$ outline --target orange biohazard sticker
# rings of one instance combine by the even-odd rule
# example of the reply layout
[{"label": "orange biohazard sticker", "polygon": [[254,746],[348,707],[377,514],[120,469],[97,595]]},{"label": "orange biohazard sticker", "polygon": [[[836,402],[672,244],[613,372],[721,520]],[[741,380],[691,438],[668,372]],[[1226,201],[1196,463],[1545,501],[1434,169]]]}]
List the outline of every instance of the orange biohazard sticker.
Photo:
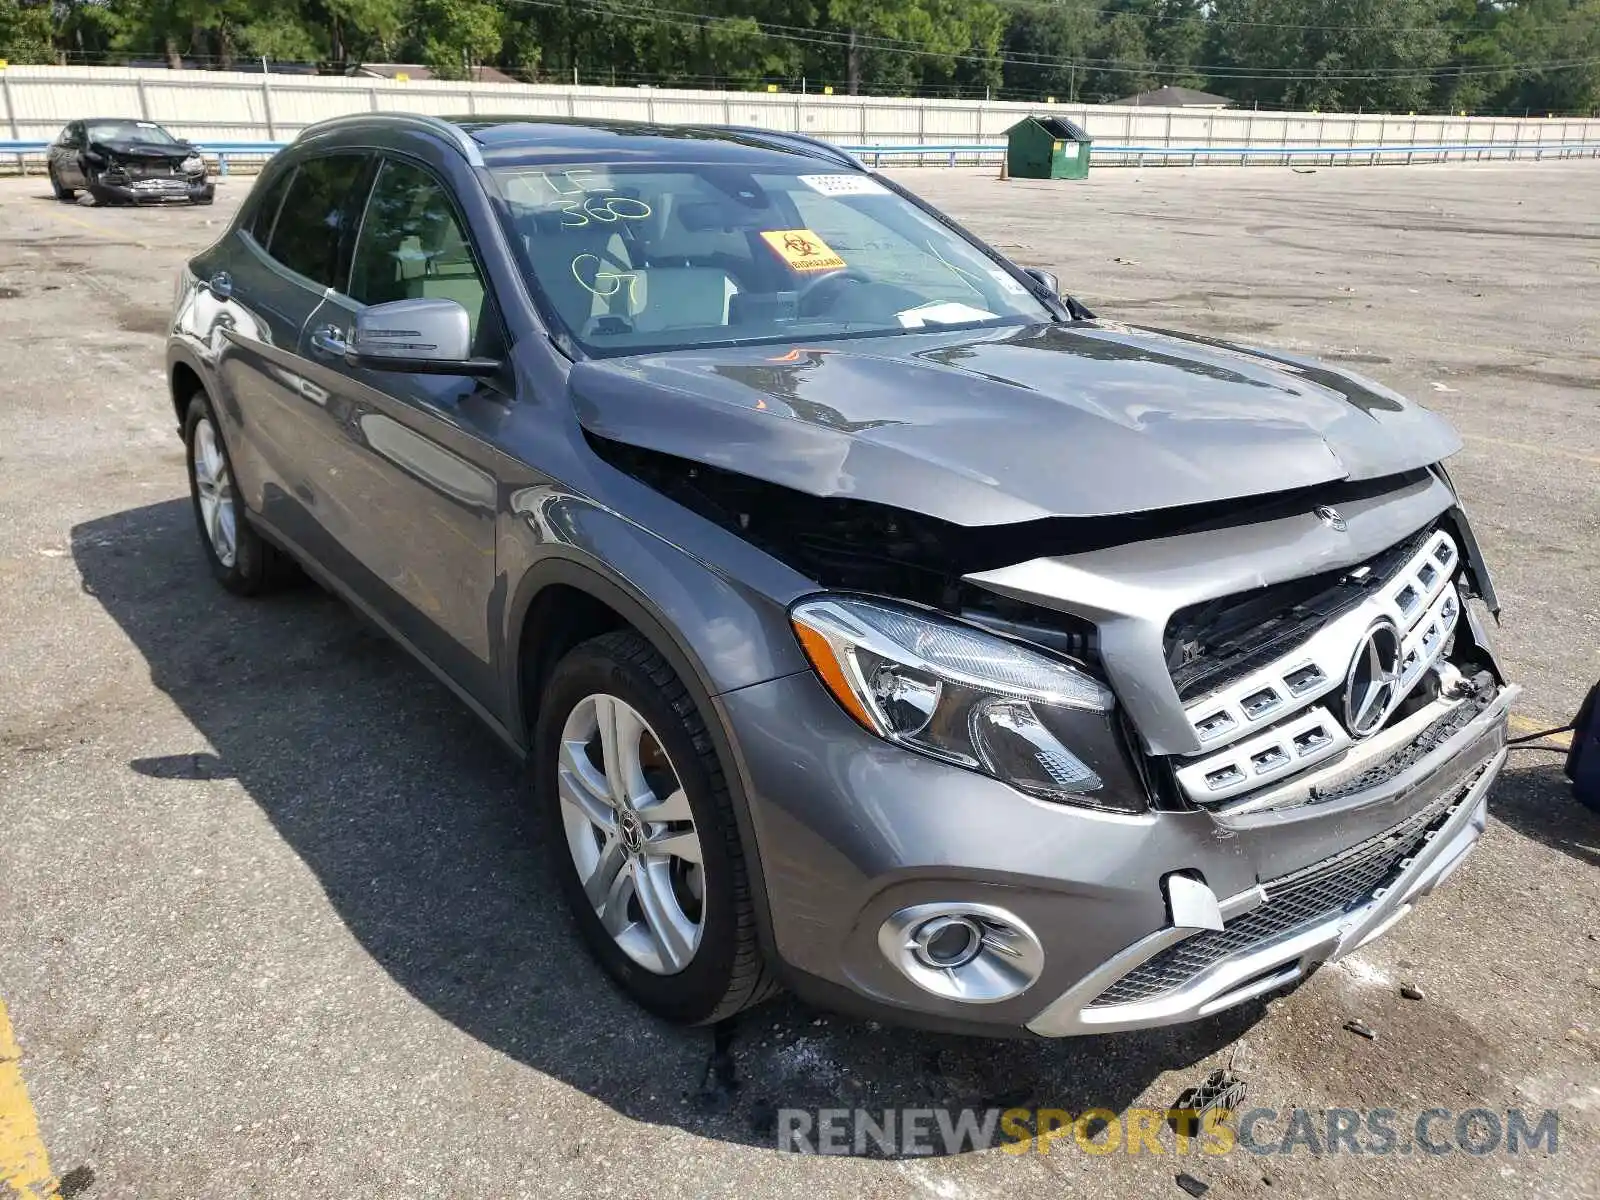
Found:
[{"label": "orange biohazard sticker", "polygon": [[777,231],[762,231],[761,236],[793,271],[808,272],[840,269],[846,266],[845,261],[838,255],[815,233],[807,229]]}]

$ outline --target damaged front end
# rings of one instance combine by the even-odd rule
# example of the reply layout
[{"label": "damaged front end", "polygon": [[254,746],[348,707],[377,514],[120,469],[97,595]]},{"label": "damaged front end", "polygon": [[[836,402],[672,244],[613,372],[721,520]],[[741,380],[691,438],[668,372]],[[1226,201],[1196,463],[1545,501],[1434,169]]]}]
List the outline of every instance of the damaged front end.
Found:
[{"label": "damaged front end", "polygon": [[[1094,626],[1061,611],[1010,598],[965,579],[968,574],[1007,565],[1047,552],[1067,552],[1094,544],[1062,523],[1048,520],[977,529],[870,501],[815,496],[739,473],[589,434],[588,443],[603,459],[702,517],[746,539],[823,588],[893,598],[927,606],[1082,660],[1093,655]],[[1118,537],[1121,518],[1097,523],[1098,540]]]},{"label": "damaged front end", "polygon": [[822,594],[803,597],[789,612],[795,636],[834,699],[867,732],[932,759],[991,776],[1036,799],[1109,811],[1144,812],[1147,796],[1128,773],[1128,741],[1114,700],[1094,666],[1094,627],[1068,614],[1012,599],[971,583],[963,576],[1050,543],[1064,550],[1076,534],[1055,522],[980,531],[868,501],[812,496],[717,468],[591,437],[591,445],[612,464],[775,557],[817,585]]},{"label": "damaged front end", "polygon": [[[1073,976],[1077,982],[1041,999],[1027,1027],[1047,1037],[1190,1021],[1290,983],[1382,933],[1456,868],[1483,829],[1486,793],[1504,761],[1508,712],[1514,697],[1488,642],[1495,597],[1471,530],[1440,468],[1138,514],[1038,520],[978,529],[860,499],[818,496],[589,434],[592,447],[610,463],[798,570],[826,595],[796,606],[796,628],[820,676],[855,674],[830,690],[861,726],[911,750],[996,777],[1032,798],[1178,824],[1205,845],[1183,861],[1138,864],[1160,893],[1167,921]],[[1002,662],[1015,645],[1068,672],[1043,682]],[[923,629],[899,636],[893,614],[922,612]],[[1000,714],[1008,744],[990,755],[983,746]],[[1001,636],[988,649],[960,639],[975,626]],[[987,673],[967,695],[948,680]],[[1023,712],[1005,698],[1009,685],[1030,701]],[[908,644],[934,663],[908,658]]]},{"label": "damaged front end", "polygon": [[1097,626],[1102,664],[1139,733],[1157,806],[1204,815],[1253,862],[1256,885],[1227,895],[1206,890],[1200,918],[1188,917],[1169,894],[1169,922],[1089,974],[1029,1024],[1036,1032],[1059,1035],[1190,1020],[1285,986],[1380,935],[1458,866],[1484,829],[1487,793],[1505,760],[1509,709],[1520,689],[1507,683],[1489,643],[1494,593],[1468,524],[1442,471],[1426,471],[1378,482],[1337,506],[1324,503],[1290,516],[1222,525],[1153,541],[978,573],[971,580],[1028,602],[1057,605]]},{"label": "damaged front end", "polygon": [[210,203],[215,199],[215,183],[209,180],[207,166],[196,148],[187,144],[170,145],[96,141],[91,143],[85,156],[88,191],[98,202],[135,204]]}]

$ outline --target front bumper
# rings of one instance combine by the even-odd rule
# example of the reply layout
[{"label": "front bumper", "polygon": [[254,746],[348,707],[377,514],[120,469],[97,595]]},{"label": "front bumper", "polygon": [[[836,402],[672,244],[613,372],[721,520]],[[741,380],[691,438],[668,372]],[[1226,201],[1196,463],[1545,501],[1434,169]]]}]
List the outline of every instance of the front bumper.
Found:
[{"label": "front bumper", "polygon": [[[861,732],[808,673],[725,694],[718,701],[735,747],[764,878],[777,952],[797,990],[830,1003],[900,1022],[976,1032],[1062,1036],[1165,1025],[1204,1017],[1295,981],[1383,933],[1456,868],[1484,828],[1487,794],[1504,761],[1507,716],[1517,688],[1504,688],[1469,723],[1408,768],[1360,793],[1251,821],[1226,822],[1210,811],[1113,813],[1037,802],[996,781],[904,751]],[[1043,968],[1022,993],[982,1004],[932,992],[892,962],[879,934],[907,909],[953,903],[1009,914],[1038,941]],[[1199,880],[1217,897],[1224,930],[1271,912],[1277,892],[1338,862],[1355,847],[1381,845],[1399,829],[1410,838],[1367,891],[1333,908],[1266,925],[1271,935],[1204,957],[1198,969],[1124,1003],[1106,1003],[1105,993],[1175,946],[1204,947],[1217,930],[1177,925],[1167,891],[1175,874]]]},{"label": "front bumper", "polygon": [[[1471,743],[1411,786],[1437,813],[1424,806],[1411,842],[1395,846],[1400,861],[1361,903],[1328,912],[1324,917],[1294,922],[1278,934],[1216,957],[1177,986],[1152,996],[1115,1003],[1097,1003],[1168,949],[1207,935],[1199,928],[1168,927],[1155,932],[1093,971],[1029,1022],[1029,1030],[1048,1037],[1150,1027],[1198,1019],[1297,982],[1325,963],[1334,961],[1385,933],[1457,868],[1476,843],[1487,823],[1487,795],[1505,761],[1505,710],[1485,714]],[[1224,927],[1274,904],[1274,885],[1267,883],[1220,901]],[[1286,895],[1299,890],[1291,879],[1282,886]]]},{"label": "front bumper", "polygon": [[158,177],[121,183],[110,183],[100,180],[91,182],[87,190],[98,202],[155,205],[175,203],[210,203],[215,197],[215,183],[203,177]]}]

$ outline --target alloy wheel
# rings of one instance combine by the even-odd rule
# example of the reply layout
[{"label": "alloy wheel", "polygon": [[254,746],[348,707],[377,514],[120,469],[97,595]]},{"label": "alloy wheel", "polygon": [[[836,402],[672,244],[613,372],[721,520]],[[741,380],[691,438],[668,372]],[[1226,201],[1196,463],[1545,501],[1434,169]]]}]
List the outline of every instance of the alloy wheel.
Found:
[{"label": "alloy wheel", "polygon": [[231,475],[212,422],[202,417],[194,427],[191,452],[196,489],[203,526],[212,549],[224,568],[233,568],[237,555],[237,512]]},{"label": "alloy wheel", "polygon": [[705,916],[703,851],[687,796],[663,744],[640,713],[618,697],[602,693],[587,696],[572,709],[563,727],[557,769],[558,793],[568,848],[587,898],[608,933],[633,962],[656,974],[672,975],[689,966],[703,937]]}]

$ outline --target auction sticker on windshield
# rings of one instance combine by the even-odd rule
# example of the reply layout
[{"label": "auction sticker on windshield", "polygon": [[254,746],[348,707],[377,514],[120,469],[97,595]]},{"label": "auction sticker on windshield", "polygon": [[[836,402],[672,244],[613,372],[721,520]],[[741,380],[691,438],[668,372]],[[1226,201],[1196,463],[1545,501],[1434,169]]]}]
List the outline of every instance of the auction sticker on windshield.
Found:
[{"label": "auction sticker on windshield", "polygon": [[862,174],[834,174],[803,175],[798,177],[800,182],[821,194],[834,196],[887,194],[889,189],[877,181]]},{"label": "auction sticker on windshield", "polygon": [[848,265],[817,234],[808,229],[776,231],[762,231],[761,236],[793,271],[808,272],[841,269]]}]

